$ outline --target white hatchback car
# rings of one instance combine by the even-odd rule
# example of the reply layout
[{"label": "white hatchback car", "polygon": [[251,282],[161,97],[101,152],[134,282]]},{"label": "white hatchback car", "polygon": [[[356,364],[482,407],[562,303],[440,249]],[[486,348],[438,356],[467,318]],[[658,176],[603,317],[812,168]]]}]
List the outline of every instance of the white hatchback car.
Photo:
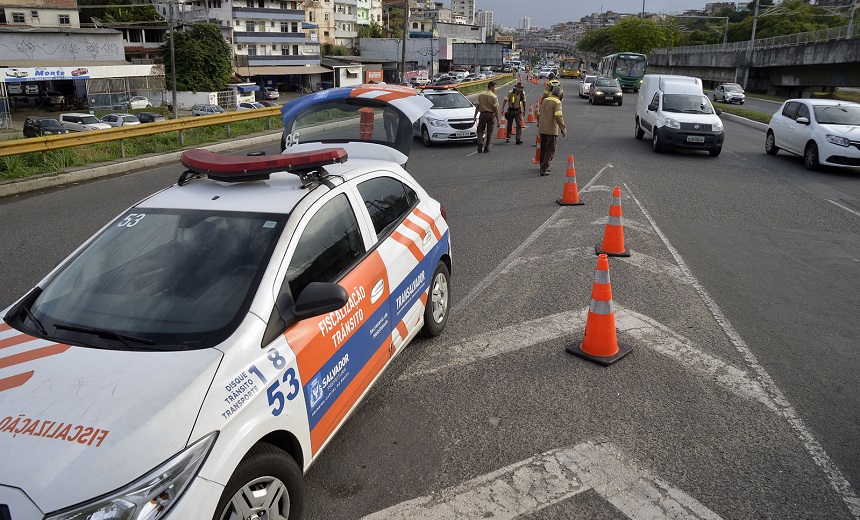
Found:
[{"label": "white hatchback car", "polygon": [[432,102],[432,107],[413,124],[413,135],[420,136],[424,145],[429,147],[437,143],[449,142],[476,141],[477,137],[477,125],[474,118],[475,107],[462,93],[454,89],[442,88],[426,88],[421,91],[421,95]]},{"label": "white hatchback car", "polygon": [[113,127],[132,126],[141,124],[141,123],[137,116],[130,114],[107,114],[101,117],[101,121]]},{"label": "white hatchback car", "polygon": [[62,125],[71,132],[81,132],[86,131],[113,128],[109,124],[102,122],[99,118],[94,115],[86,113],[64,113],[59,115],[59,120]]},{"label": "white hatchback car", "polygon": [[591,88],[596,80],[597,76],[587,75],[580,81],[579,90],[579,98],[589,98]]},{"label": "white hatchback car", "polygon": [[240,102],[237,106],[237,110],[251,110],[263,108],[267,108],[259,102]]},{"label": "white hatchback car", "polygon": [[860,104],[835,100],[813,99],[791,99],[784,102],[780,109],[771,118],[766,134],[765,149],[768,154],[775,155],[781,149],[803,157],[805,167],[813,171],[821,165],[843,167],[860,167]]},{"label": "white hatchback car", "polygon": [[[431,104],[409,88],[368,85],[333,89],[293,101],[284,110],[286,153],[272,156],[221,155],[200,149],[185,151],[178,183],[143,200],[113,219],[0,316],[0,432],[5,432],[0,448],[0,515],[18,520],[301,518],[304,501],[303,475],[392,360],[417,334],[439,335],[447,324],[451,244],[444,209],[404,169],[412,139],[407,129]],[[394,108],[400,133],[391,141],[382,129],[382,110]]]}]

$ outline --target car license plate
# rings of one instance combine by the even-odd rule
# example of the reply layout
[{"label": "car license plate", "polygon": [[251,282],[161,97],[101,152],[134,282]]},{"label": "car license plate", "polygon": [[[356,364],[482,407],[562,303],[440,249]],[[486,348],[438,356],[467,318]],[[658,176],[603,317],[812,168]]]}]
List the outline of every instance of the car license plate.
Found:
[{"label": "car license plate", "polygon": [[615,98],[612,96],[607,96],[606,95],[605,100],[612,100]]},{"label": "car license plate", "polygon": [[687,138],[687,142],[699,143],[703,143],[706,141],[705,140],[704,136],[688,136]]},{"label": "car license plate", "polygon": [[455,133],[455,137],[465,137],[469,136],[469,132],[467,131],[463,131],[461,132],[457,132]]}]

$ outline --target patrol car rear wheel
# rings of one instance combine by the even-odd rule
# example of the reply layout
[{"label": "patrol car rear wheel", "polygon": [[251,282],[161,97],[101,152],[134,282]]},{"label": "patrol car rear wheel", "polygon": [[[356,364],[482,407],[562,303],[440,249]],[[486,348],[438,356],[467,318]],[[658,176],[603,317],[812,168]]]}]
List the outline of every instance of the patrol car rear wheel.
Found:
[{"label": "patrol car rear wheel", "polygon": [[427,336],[438,336],[444,329],[447,322],[449,310],[449,271],[444,262],[440,261],[437,266],[434,272],[429,291],[429,296],[424,315],[424,325],[421,331]]},{"label": "patrol car rear wheel", "polygon": [[228,482],[220,499],[213,520],[240,520],[263,519],[296,520],[302,517],[304,502],[304,489],[301,471],[295,461],[284,451],[270,444],[258,444],[245,456]]}]

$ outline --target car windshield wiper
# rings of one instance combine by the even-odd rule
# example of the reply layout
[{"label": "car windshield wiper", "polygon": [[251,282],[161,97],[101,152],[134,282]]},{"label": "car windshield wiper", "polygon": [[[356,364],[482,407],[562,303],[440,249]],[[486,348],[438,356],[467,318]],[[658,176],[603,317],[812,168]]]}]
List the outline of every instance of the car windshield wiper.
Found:
[{"label": "car windshield wiper", "polygon": [[26,315],[33,323],[37,328],[42,335],[47,336],[48,334],[46,330],[39,320],[35,316],[26,304],[22,308],[22,309]]},{"label": "car windshield wiper", "polygon": [[110,338],[115,339],[122,343],[126,348],[126,350],[138,350],[130,345],[129,341],[146,345],[155,345],[152,340],[122,334],[109,330],[75,326],[69,325],[55,324],[54,327],[60,330],[65,330],[95,335],[102,338]]}]

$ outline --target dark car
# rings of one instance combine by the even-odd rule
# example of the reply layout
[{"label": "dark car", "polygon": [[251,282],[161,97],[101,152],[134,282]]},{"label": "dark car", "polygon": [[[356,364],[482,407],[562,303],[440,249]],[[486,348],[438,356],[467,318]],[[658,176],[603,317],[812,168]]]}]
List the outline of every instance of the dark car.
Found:
[{"label": "dark car", "polygon": [[141,123],[150,123],[168,120],[162,114],[151,112],[142,112],[135,114]]},{"label": "dark car", "polygon": [[610,77],[598,77],[593,84],[589,93],[589,103],[593,104],[614,103],[621,107],[623,101],[623,94],[622,89],[617,79]]},{"label": "dark car", "polygon": [[28,138],[50,135],[56,135],[67,134],[68,131],[57,119],[49,117],[33,116],[25,119],[23,129],[23,135]]},{"label": "dark car", "polygon": [[44,108],[57,107],[64,107],[65,99],[62,93],[55,91],[43,91],[39,93],[38,104]]}]

